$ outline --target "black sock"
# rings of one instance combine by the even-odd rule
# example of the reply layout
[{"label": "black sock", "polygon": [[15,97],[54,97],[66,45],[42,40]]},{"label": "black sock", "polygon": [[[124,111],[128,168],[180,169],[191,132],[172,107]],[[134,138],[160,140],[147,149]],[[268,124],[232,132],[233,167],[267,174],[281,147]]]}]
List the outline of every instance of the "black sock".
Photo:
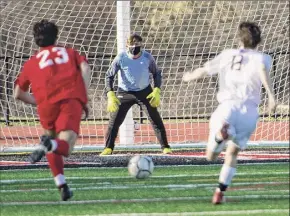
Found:
[{"label": "black sock", "polygon": [[221,190],[219,191],[224,191],[222,192],[226,191],[226,190],[228,186],[229,185],[225,185],[221,183],[219,183],[218,188]]}]

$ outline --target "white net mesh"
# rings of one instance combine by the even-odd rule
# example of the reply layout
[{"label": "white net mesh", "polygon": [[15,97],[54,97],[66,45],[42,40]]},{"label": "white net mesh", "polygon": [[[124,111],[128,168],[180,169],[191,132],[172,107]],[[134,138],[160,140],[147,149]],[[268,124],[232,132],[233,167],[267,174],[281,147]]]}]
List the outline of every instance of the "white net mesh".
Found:
[{"label": "white net mesh", "polygon": [[[236,47],[238,43],[235,39],[238,22],[247,20],[256,22],[261,26],[263,33],[263,43],[259,46],[260,50],[270,54],[275,59],[271,75],[274,84],[276,96],[280,104],[285,105],[286,109],[282,108],[278,109],[275,116],[267,116],[265,108],[265,92],[261,91],[264,99],[260,109],[261,117],[260,122],[255,133],[251,139],[261,141],[288,141],[289,134],[289,69],[289,1],[233,1],[229,2],[189,1],[172,1],[168,2],[160,1],[131,1],[131,31],[139,33],[144,39],[145,49],[152,53],[163,72],[162,105],[159,110],[165,122],[170,143],[188,143],[206,141],[208,133],[208,119],[217,105],[215,96],[218,88],[217,83],[217,77],[205,78],[197,82],[188,84],[180,81],[184,72],[191,71],[226,48]],[[14,100],[12,96],[14,81],[22,65],[38,48],[33,44],[32,27],[35,22],[45,18],[56,22],[60,29],[59,44],[73,47],[83,54],[87,56],[93,71],[90,89],[90,120],[82,122],[80,138],[77,145],[95,145],[104,143],[104,135],[109,116],[106,110],[106,101],[104,89],[104,81],[105,73],[117,52],[116,29],[116,2],[96,1],[2,1],[0,3],[0,82],[1,138],[0,143],[3,148],[9,147],[28,146],[37,143],[42,131],[38,121],[35,108]],[[133,115],[137,122],[141,121],[141,129],[135,132],[135,144],[158,143],[144,113],[136,106],[133,110]]]}]

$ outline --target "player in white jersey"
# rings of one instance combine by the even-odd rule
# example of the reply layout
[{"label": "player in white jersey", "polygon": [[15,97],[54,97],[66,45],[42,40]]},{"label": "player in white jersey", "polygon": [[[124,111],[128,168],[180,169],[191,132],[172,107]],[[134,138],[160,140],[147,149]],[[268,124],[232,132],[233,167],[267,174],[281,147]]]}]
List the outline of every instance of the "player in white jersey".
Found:
[{"label": "player in white jersey", "polygon": [[260,29],[256,24],[249,22],[242,22],[239,26],[238,33],[241,45],[240,49],[231,49],[225,50],[213,59],[209,61],[201,68],[199,68],[192,72],[185,73],[182,80],[187,82],[208,75],[219,74],[219,90],[217,97],[219,105],[211,117],[210,122],[210,132],[206,152],[206,156],[209,161],[215,160],[223,149],[226,143],[227,146],[224,163],[220,173],[219,184],[214,194],[212,202],[217,205],[224,201],[224,193],[231,182],[236,172],[237,156],[239,151],[243,150],[247,147],[247,143],[256,126],[259,116],[258,111],[258,107],[261,97],[260,93],[262,83],[269,97],[268,106],[270,112],[275,111],[276,105],[269,73],[272,65],[272,58],[268,55],[254,50],[261,41],[261,33]]}]

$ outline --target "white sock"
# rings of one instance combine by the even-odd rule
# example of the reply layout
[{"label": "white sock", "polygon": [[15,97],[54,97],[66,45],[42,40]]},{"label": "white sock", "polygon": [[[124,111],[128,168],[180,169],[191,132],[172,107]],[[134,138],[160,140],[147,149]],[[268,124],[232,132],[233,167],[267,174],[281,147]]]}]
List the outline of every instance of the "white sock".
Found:
[{"label": "white sock", "polygon": [[56,140],[52,140],[54,139],[50,140],[50,141],[52,145],[51,152],[54,152],[57,148],[58,142],[57,144]]},{"label": "white sock", "polygon": [[221,170],[219,178],[219,182],[225,185],[229,185],[231,183],[232,179],[234,176],[236,172],[236,168],[234,168],[224,164]]},{"label": "white sock", "polygon": [[66,183],[65,178],[65,176],[61,174],[58,174],[58,175],[54,177],[54,179],[56,186],[60,186]]}]

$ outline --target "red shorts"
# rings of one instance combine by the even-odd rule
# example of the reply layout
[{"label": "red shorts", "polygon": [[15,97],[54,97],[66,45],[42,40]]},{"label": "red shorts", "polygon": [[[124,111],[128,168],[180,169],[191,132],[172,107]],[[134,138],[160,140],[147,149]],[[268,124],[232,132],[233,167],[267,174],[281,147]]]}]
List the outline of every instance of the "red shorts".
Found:
[{"label": "red shorts", "polygon": [[82,113],[83,111],[83,107],[80,101],[76,99],[66,99],[68,100],[63,100],[54,104],[48,104],[44,103],[39,105],[38,108],[38,112],[41,124],[44,129],[49,130],[53,130],[57,133],[61,132],[62,131],[72,130],[78,134],[79,134],[80,125]]}]

